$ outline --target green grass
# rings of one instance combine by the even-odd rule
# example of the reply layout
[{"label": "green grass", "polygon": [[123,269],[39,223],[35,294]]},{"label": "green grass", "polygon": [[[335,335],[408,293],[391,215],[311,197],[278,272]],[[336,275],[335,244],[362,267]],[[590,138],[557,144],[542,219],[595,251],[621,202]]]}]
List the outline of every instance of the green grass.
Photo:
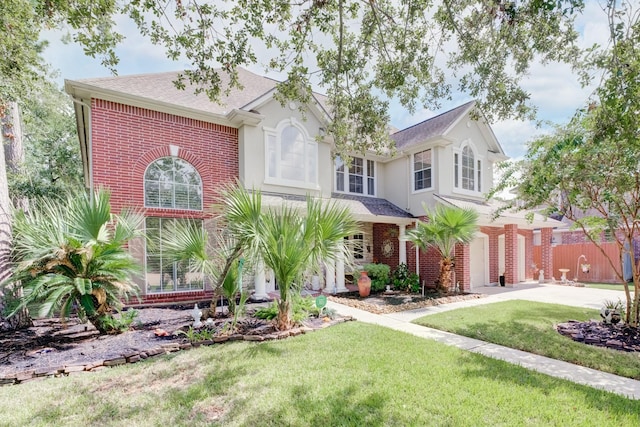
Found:
[{"label": "green grass", "polygon": [[[609,290],[624,291],[624,285],[622,284],[600,283],[585,283],[585,287],[589,288],[604,289]],[[630,284],[630,290],[633,291],[633,284]]]},{"label": "green grass", "polygon": [[583,321],[600,318],[598,310],[518,300],[514,300],[449,311],[423,317],[413,322],[418,324],[447,331],[501,345],[530,352],[635,379],[640,379],[640,355],[636,353],[626,353],[579,343],[561,335],[554,329],[554,325],[569,320]]},{"label": "green grass", "polygon": [[178,353],[155,360],[111,369],[100,372],[0,388],[0,425],[5,426],[165,426],[202,426],[206,425],[249,426],[568,426],[640,425],[640,402],[540,374],[517,366],[378,326],[351,322],[286,340],[258,343],[237,342]]}]

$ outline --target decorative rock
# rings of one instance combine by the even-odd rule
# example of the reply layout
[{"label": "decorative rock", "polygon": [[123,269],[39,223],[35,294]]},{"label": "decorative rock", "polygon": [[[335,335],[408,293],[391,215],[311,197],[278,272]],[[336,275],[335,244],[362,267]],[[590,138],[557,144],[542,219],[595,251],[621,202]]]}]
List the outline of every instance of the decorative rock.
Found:
[{"label": "decorative rock", "polygon": [[297,336],[302,334],[303,332],[299,329],[301,328],[294,328],[289,331],[291,337],[292,336]]},{"label": "decorative rock", "polygon": [[290,332],[288,331],[280,331],[276,333],[277,339],[282,339],[286,338],[290,336]]},{"label": "decorative rock", "polygon": [[181,350],[187,350],[191,348],[192,347],[192,343],[181,343],[179,347],[180,347]]},{"label": "decorative rock", "polygon": [[141,357],[137,354],[126,358],[127,363],[135,363],[141,360]]},{"label": "decorative rock", "polygon": [[120,357],[118,358],[107,360],[104,361],[104,366],[114,366],[121,365],[126,363],[126,359],[124,357]]},{"label": "decorative rock", "polygon": [[265,340],[266,339],[262,336],[258,335],[244,335],[243,338],[245,341],[260,342]]},{"label": "decorative rock", "polygon": [[150,357],[165,353],[165,350],[162,348],[157,347],[146,351],[146,352],[149,358]]},{"label": "decorative rock", "polygon": [[216,343],[223,343],[229,340],[229,337],[227,336],[217,336],[213,338],[213,342]]},{"label": "decorative rock", "polygon": [[277,335],[273,334],[266,334],[268,335],[264,335],[265,340],[276,340],[278,338]]},{"label": "decorative rock", "polygon": [[236,341],[243,340],[243,338],[244,338],[242,334],[233,334],[229,336],[229,340],[232,341]]},{"label": "decorative rock", "polygon": [[68,374],[74,372],[81,372],[85,370],[85,366],[83,365],[74,365],[70,366],[65,366],[63,373]]},{"label": "decorative rock", "polygon": [[59,373],[61,369],[62,368],[56,368],[44,367],[46,368],[42,368],[36,369],[34,375],[39,377],[42,376],[53,376]]},{"label": "decorative rock", "polygon": [[22,382],[33,377],[35,374],[35,370],[27,370],[29,371],[25,371],[17,373],[15,378],[18,382]]}]

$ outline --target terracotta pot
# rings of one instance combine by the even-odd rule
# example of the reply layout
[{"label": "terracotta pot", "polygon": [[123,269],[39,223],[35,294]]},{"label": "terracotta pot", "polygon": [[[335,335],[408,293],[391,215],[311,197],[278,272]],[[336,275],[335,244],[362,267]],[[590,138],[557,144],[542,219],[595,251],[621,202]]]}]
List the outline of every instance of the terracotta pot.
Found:
[{"label": "terracotta pot", "polygon": [[358,280],[358,285],[359,293],[360,297],[365,297],[369,296],[371,287],[371,280],[368,276],[366,271],[362,271]]}]

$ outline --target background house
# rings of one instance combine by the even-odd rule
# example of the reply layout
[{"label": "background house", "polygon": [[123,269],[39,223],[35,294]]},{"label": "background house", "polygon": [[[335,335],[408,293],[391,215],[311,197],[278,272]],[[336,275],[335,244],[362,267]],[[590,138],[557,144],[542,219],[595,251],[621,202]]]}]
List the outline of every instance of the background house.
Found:
[{"label": "background house", "polygon": [[[430,287],[437,276],[438,258],[431,253],[421,253],[403,239],[404,233],[424,213],[422,205],[440,203],[477,209],[482,227],[473,243],[456,248],[456,278],[463,290],[496,282],[501,274],[509,285],[533,278],[533,229],[538,228],[550,235],[557,223],[537,217],[531,223],[521,214],[504,214],[495,221],[491,218],[494,209],[483,196],[493,185],[493,165],[507,157],[473,101],[392,135],[398,149],[394,155],[354,154],[349,166],[333,154],[331,140],[323,132],[330,117],[325,97],[315,93],[307,106],[291,102],[283,106],[273,98],[277,81],[238,69],[242,89],[232,89],[219,104],[210,102],[204,95],[195,96],[191,87],[179,91],[173,84],[178,72],[65,81],[65,89],[74,100],[87,188],[105,186],[111,189],[113,208],[136,207],[145,212],[145,227],[152,241],[157,241],[171,223],[189,218],[207,223],[211,217],[208,211],[219,185],[237,179],[247,188],[261,189],[266,204],[301,203],[306,196],[337,200],[348,207],[362,224],[362,233],[349,238],[355,242],[352,260],[339,260],[326,268],[322,282],[326,290],[345,290],[345,266],[349,263],[383,262],[394,268],[404,261]],[[139,282],[145,302],[189,301],[209,297],[212,291],[203,276],[190,272],[189,266],[169,262],[158,245],[148,245],[141,241],[130,246],[144,264],[146,272]],[[268,274],[257,268],[254,272],[255,290],[260,295],[273,287]],[[542,267],[550,269],[550,243],[542,253]]]}]

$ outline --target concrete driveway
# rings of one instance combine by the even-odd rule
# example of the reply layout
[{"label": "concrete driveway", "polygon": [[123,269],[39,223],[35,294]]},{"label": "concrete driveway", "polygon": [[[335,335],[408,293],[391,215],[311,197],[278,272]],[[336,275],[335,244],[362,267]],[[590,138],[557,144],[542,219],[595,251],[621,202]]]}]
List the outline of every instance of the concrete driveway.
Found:
[{"label": "concrete driveway", "polygon": [[433,307],[429,307],[384,315],[396,319],[408,322],[425,315],[442,312],[464,307],[468,307],[515,299],[591,308],[599,310],[603,305],[605,301],[625,301],[625,292],[609,290],[549,284],[527,283],[521,283],[513,287],[490,286],[474,288],[473,292],[487,295],[487,297],[474,300],[470,300]]}]

